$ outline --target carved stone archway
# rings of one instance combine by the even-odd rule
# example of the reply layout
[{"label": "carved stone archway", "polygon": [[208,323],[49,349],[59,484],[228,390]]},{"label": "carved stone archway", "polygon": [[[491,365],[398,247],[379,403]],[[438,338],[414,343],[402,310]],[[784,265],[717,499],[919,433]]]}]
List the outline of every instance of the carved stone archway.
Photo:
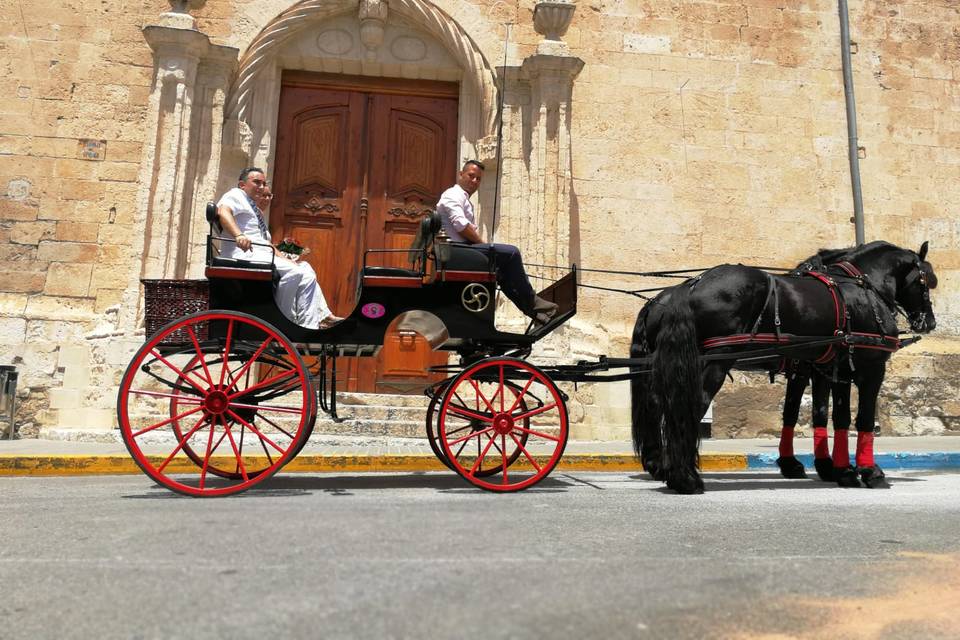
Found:
[{"label": "carved stone archway", "polygon": [[[461,83],[459,136],[462,156],[491,159],[496,152],[494,141],[497,98],[497,81],[495,71],[470,35],[454,19],[426,0],[367,0],[311,0],[301,0],[278,16],[263,28],[242,56],[236,78],[231,87],[225,107],[224,151],[227,155],[224,170],[229,171],[238,162],[252,162],[269,166],[272,158],[281,73],[286,68],[355,73],[362,75],[395,75],[384,70],[384,59],[390,57],[389,47],[381,46],[385,26],[396,19],[421,32],[446,51],[458,72],[458,77],[437,77],[435,69],[431,70],[413,61],[406,61],[400,75],[409,79],[455,79]],[[306,34],[312,33],[327,23],[346,16],[352,16],[357,39],[365,48],[362,59],[353,61],[352,69],[345,69],[334,53],[317,51],[315,55],[302,58],[292,66],[283,59],[284,49]],[[230,163],[231,150],[235,161]]]}]

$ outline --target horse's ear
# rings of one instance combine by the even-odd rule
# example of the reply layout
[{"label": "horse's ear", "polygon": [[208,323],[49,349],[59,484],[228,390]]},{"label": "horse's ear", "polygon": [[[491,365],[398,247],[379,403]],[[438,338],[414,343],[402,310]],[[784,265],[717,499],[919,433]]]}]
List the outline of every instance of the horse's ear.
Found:
[{"label": "horse's ear", "polygon": [[918,253],[920,261],[924,261],[928,251],[928,247],[929,241],[924,241]]}]

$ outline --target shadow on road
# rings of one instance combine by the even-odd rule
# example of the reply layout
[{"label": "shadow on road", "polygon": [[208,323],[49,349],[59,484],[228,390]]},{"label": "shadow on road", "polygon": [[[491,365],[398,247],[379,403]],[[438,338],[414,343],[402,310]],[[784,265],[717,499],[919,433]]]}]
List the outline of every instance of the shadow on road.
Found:
[{"label": "shadow on road", "polygon": [[[351,495],[356,491],[384,489],[433,489],[438,492],[450,494],[463,494],[494,495],[494,493],[470,486],[456,475],[417,473],[406,474],[374,475],[366,474],[330,476],[294,475],[283,475],[271,478],[242,493],[228,497],[235,499],[304,496],[320,491],[329,493],[336,496]],[[521,493],[527,494],[560,493],[566,492],[575,483],[557,478],[548,478]],[[130,499],[156,499],[189,498],[158,485],[153,485],[150,493],[130,494],[122,497]],[[207,486],[211,488],[217,486],[214,481],[208,481]]]}]

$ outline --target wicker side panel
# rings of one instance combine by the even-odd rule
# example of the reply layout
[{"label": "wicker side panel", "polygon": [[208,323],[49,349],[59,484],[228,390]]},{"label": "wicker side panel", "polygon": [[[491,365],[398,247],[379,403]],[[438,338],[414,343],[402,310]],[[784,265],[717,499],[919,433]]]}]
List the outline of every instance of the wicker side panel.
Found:
[{"label": "wicker side panel", "polygon": [[[209,309],[209,289],[207,280],[146,280],[140,280],[144,286],[145,318],[145,333],[148,338],[168,323],[184,316]],[[190,335],[182,329],[171,333],[162,344],[177,344],[190,342]],[[205,340],[207,327],[198,327],[197,340]]]}]

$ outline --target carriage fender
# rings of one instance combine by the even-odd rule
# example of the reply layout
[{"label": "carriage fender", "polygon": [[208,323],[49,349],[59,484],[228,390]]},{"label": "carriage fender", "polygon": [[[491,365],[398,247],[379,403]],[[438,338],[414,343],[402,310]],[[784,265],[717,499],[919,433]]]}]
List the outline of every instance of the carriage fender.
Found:
[{"label": "carriage fender", "polygon": [[449,333],[444,323],[436,316],[430,312],[419,310],[403,312],[398,316],[395,326],[398,331],[414,331],[427,341],[432,349],[436,349],[445,343],[449,338]]}]

